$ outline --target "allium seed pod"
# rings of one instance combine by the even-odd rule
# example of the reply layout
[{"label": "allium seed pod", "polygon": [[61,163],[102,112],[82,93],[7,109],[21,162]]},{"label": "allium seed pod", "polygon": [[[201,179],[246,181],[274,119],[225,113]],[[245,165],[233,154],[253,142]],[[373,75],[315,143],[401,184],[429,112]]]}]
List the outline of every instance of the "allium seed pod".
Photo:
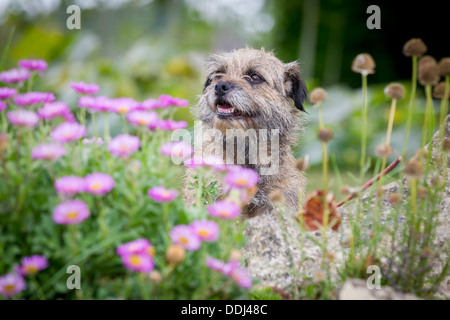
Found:
[{"label": "allium seed pod", "polygon": [[421,85],[426,86],[431,86],[436,85],[439,81],[440,78],[438,66],[434,58],[433,58],[429,56],[425,56],[419,61],[418,72],[418,80]]},{"label": "allium seed pod", "polygon": [[419,199],[425,199],[427,197],[428,193],[427,189],[425,187],[421,186],[419,186],[417,191],[417,195]]},{"label": "allium seed pod", "polygon": [[446,58],[441,59],[438,65],[440,75],[445,77],[450,75],[450,57],[446,57]]},{"label": "allium seed pod", "polygon": [[444,138],[443,145],[443,149],[448,152],[450,151],[450,139],[448,138]]},{"label": "allium seed pod", "polygon": [[339,192],[343,195],[349,195],[351,192],[350,186],[346,185],[342,185],[339,189]]},{"label": "allium seed pod", "polygon": [[240,250],[232,250],[230,253],[230,260],[233,261],[240,261],[242,257],[242,254]]},{"label": "allium seed pod", "polygon": [[405,168],[405,174],[408,178],[415,179],[420,178],[423,173],[423,167],[421,163],[415,159],[411,159],[406,163]]},{"label": "allium seed pod", "polygon": [[376,147],[376,151],[377,155],[383,158],[387,157],[392,154],[392,148],[390,145],[384,144],[380,144]]},{"label": "allium seed pod", "polygon": [[383,197],[384,193],[385,195],[385,191],[382,187],[378,187],[376,190],[376,197],[380,198]]},{"label": "allium seed pod", "polygon": [[322,88],[315,88],[310,94],[310,102],[314,104],[316,104],[319,102],[325,101],[327,98],[327,92]]},{"label": "allium seed pod", "polygon": [[401,99],[404,97],[405,90],[403,85],[399,83],[392,83],[385,87],[384,93],[391,98],[394,99],[400,100]]},{"label": "allium seed pod", "polygon": [[[437,99],[443,99],[445,94],[445,82],[440,82],[440,83],[436,85],[433,89],[433,97]],[[450,98],[450,93],[449,96],[446,98]]]},{"label": "allium seed pod", "polygon": [[181,262],[184,260],[186,253],[185,249],[182,247],[178,245],[170,245],[167,250],[166,253],[166,259],[169,263],[173,263],[176,264]]},{"label": "allium seed pod", "polygon": [[398,193],[390,193],[388,197],[388,202],[393,205],[398,204],[401,200],[401,195]]},{"label": "allium seed pod", "polygon": [[426,46],[421,39],[417,38],[414,38],[406,42],[403,48],[403,54],[406,56],[411,56],[420,57],[424,55],[427,50]]},{"label": "allium seed pod", "polygon": [[160,272],[158,271],[152,271],[148,276],[151,281],[156,284],[160,283],[162,279],[162,276]]},{"label": "allium seed pod", "polygon": [[309,163],[309,157],[307,156],[304,158],[302,158],[296,159],[295,164],[296,169],[300,171],[304,171],[308,169]]},{"label": "allium seed pod", "polygon": [[370,54],[366,53],[361,53],[363,54],[358,54],[353,61],[351,69],[355,72],[357,73],[361,73],[362,75],[366,75],[375,73],[375,69],[376,65],[374,60]]},{"label": "allium seed pod", "polygon": [[332,140],[334,135],[333,136],[333,132],[329,129],[327,128],[323,128],[319,131],[318,135],[318,139],[326,143]]}]

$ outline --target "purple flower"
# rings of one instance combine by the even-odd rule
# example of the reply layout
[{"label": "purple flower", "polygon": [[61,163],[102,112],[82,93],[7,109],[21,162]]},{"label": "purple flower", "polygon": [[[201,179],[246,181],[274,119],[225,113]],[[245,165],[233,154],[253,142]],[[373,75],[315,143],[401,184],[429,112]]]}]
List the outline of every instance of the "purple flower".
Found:
[{"label": "purple flower", "polygon": [[241,167],[240,169],[233,170],[228,173],[225,177],[225,182],[230,185],[239,188],[250,188],[255,187],[259,180],[259,175],[253,169],[245,168]]},{"label": "purple flower", "polygon": [[94,138],[96,137],[93,137],[89,139],[88,138],[84,138],[82,141],[83,144],[91,144],[102,145],[104,142],[102,138],[100,137]]},{"label": "purple flower", "polygon": [[140,103],[131,98],[123,97],[121,98],[116,98],[112,100],[111,111],[120,114],[125,114],[134,110],[138,109],[140,105]]},{"label": "purple flower", "polygon": [[110,98],[103,96],[94,97],[90,96],[81,96],[78,101],[78,105],[83,108],[89,109],[93,111],[97,111],[101,112],[106,111],[112,111],[113,102]]},{"label": "purple flower", "polygon": [[152,271],[154,267],[154,263],[153,259],[149,254],[145,253],[134,253],[132,254],[122,255],[121,257],[124,264],[127,268],[133,271],[143,272],[144,273],[148,273]]},{"label": "purple flower", "polygon": [[211,257],[207,257],[205,262],[207,266],[211,269],[219,272],[231,278],[240,286],[247,289],[251,288],[252,282],[252,278],[248,274],[247,270],[243,268],[240,268],[238,261],[230,261],[227,263],[223,262],[225,261],[219,260]]},{"label": "purple flower", "polygon": [[158,100],[160,105],[164,108],[166,108],[172,105],[175,106],[180,107],[184,107],[188,106],[188,100],[179,98],[173,97],[169,95],[161,95]]},{"label": "purple flower", "polygon": [[219,235],[220,231],[219,226],[215,221],[202,220],[193,221],[190,225],[199,238],[203,241],[209,242],[218,240]]},{"label": "purple flower", "polygon": [[184,166],[195,169],[199,168],[204,164],[203,159],[202,157],[193,155],[195,156],[184,161]]},{"label": "purple flower", "polygon": [[226,264],[224,261],[210,257],[207,257],[205,262],[207,266],[211,269],[219,272],[223,274],[224,274],[224,271]]},{"label": "purple flower", "polygon": [[7,104],[1,100],[0,101],[0,111],[2,111],[6,109],[7,108]]},{"label": "purple flower", "polygon": [[77,140],[85,136],[86,132],[86,128],[85,126],[75,122],[66,122],[57,126],[51,133],[51,139],[58,142],[64,143],[72,141]]},{"label": "purple flower", "polygon": [[90,84],[83,82],[79,82],[75,83],[71,83],[70,86],[70,87],[79,93],[84,94],[94,94],[98,93],[100,89],[98,85],[93,83],[91,84]]},{"label": "purple flower", "polygon": [[20,60],[19,62],[19,66],[26,69],[31,70],[42,72],[45,72],[47,69],[48,65],[46,61],[42,60],[38,59],[40,60]]},{"label": "purple flower", "polygon": [[133,241],[120,245],[116,250],[117,254],[121,256],[133,254],[141,254],[146,253],[150,255],[150,256],[154,256],[155,254],[155,250],[154,248],[148,240],[144,238],[140,238]]},{"label": "purple flower", "polygon": [[52,103],[45,103],[43,107],[37,111],[40,118],[45,119],[51,119],[55,117],[60,116],[64,117],[67,114],[71,113],[69,108],[67,104],[63,102],[54,102]]},{"label": "purple flower", "polygon": [[158,127],[159,129],[164,130],[166,131],[171,130],[183,129],[187,127],[188,123],[185,121],[177,121],[170,119],[166,119],[168,120],[159,120]]},{"label": "purple flower", "polygon": [[80,200],[68,200],[68,201],[60,203],[53,211],[52,217],[55,223],[60,224],[77,224],[81,222],[90,216],[89,208],[86,203]]},{"label": "purple flower", "polygon": [[5,297],[11,297],[17,294],[26,289],[26,285],[24,280],[22,276],[18,274],[14,273],[10,273],[2,276],[0,276],[0,294],[4,296]]},{"label": "purple flower", "polygon": [[127,134],[122,134],[117,136],[109,142],[108,146],[108,150],[116,157],[122,157],[126,158],[139,149],[141,144],[140,140],[138,137]]},{"label": "purple flower", "polygon": [[82,177],[74,176],[63,176],[55,181],[54,186],[58,193],[67,194],[65,195],[71,196],[84,191],[84,186],[85,182],[83,178]]},{"label": "purple flower", "polygon": [[47,144],[41,144],[34,148],[32,151],[31,155],[33,159],[50,160],[54,160],[63,156],[66,154],[64,147],[59,144],[53,143],[49,143]]},{"label": "purple flower", "polygon": [[42,270],[47,268],[49,265],[47,258],[43,256],[39,255],[32,255],[34,256],[25,257],[21,259],[21,265],[17,267],[17,271],[22,275],[27,275],[34,274]]},{"label": "purple flower", "polygon": [[55,100],[55,97],[53,93],[39,92],[27,92],[29,93],[20,94],[16,95],[13,100],[16,105],[21,106],[28,106],[47,102],[51,102]]},{"label": "purple flower", "polygon": [[155,186],[148,190],[148,196],[154,200],[154,201],[159,203],[164,202],[169,202],[175,199],[178,195],[178,191],[177,191],[173,189],[167,189],[163,186]]},{"label": "purple flower", "polygon": [[242,268],[236,268],[231,272],[230,276],[237,284],[243,288],[248,289],[252,286],[252,279],[248,274],[247,270]]},{"label": "purple flower", "polygon": [[63,114],[61,115],[64,119],[66,122],[73,123],[78,121],[76,119],[72,112],[68,111],[70,112],[63,113]]},{"label": "purple flower", "polygon": [[231,219],[237,217],[240,213],[240,207],[234,203],[226,201],[217,201],[212,205],[210,205],[207,209],[210,215],[216,217],[226,219]]},{"label": "purple flower", "polygon": [[7,112],[7,117],[10,123],[14,125],[19,126],[33,127],[38,123],[39,119],[38,115],[34,112],[25,110],[13,110],[15,111],[11,111]]},{"label": "purple flower", "polygon": [[87,96],[81,96],[78,101],[78,105],[83,108],[90,109],[93,107],[97,100],[97,97]]},{"label": "purple flower", "polygon": [[199,249],[201,244],[201,239],[197,235],[193,229],[193,228],[187,225],[177,225],[171,230],[169,234],[171,239],[173,243],[178,245],[188,250],[194,251]]},{"label": "purple flower", "polygon": [[8,99],[16,95],[17,94],[17,90],[13,88],[5,87],[0,87],[0,99]]},{"label": "purple flower", "polygon": [[140,104],[140,105],[139,109],[146,110],[152,110],[156,109],[161,108],[160,104],[159,104],[158,100],[152,99],[148,99],[144,101]]},{"label": "purple flower", "polygon": [[208,155],[210,156],[203,157],[203,164],[204,166],[209,167],[217,171],[226,171],[227,169],[227,165],[224,163],[223,159],[217,156],[213,155]]},{"label": "purple flower", "polygon": [[21,69],[18,68],[9,70],[0,73],[0,81],[6,83],[21,83],[25,81],[30,77],[30,73],[28,70],[20,68]]},{"label": "purple flower", "polygon": [[109,174],[101,173],[94,173],[87,175],[84,179],[85,187],[84,191],[96,195],[103,195],[107,193],[113,189],[115,185],[113,178]]},{"label": "purple flower", "polygon": [[157,113],[155,112],[149,111],[145,111],[136,110],[129,112],[127,115],[127,121],[134,125],[150,127],[151,126],[155,127],[159,124],[159,119]]},{"label": "purple flower", "polygon": [[184,141],[173,141],[165,144],[160,147],[160,151],[162,155],[167,156],[184,159],[185,158],[191,156],[193,152],[193,150],[192,146],[188,143]]}]

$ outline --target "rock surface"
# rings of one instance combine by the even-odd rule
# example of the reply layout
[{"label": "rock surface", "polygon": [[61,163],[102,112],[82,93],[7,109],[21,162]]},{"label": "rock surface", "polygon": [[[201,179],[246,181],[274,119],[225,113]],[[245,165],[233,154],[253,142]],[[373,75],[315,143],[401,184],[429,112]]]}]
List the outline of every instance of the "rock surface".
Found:
[{"label": "rock surface", "polygon": [[384,286],[379,289],[368,289],[365,281],[361,279],[348,279],[339,291],[337,297],[338,300],[421,300],[414,295],[401,293],[388,286]]}]

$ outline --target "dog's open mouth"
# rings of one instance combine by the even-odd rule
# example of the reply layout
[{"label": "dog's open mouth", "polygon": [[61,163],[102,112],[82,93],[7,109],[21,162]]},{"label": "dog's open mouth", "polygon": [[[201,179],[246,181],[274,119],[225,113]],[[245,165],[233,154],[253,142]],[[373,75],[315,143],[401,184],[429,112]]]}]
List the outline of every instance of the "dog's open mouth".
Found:
[{"label": "dog's open mouth", "polygon": [[221,117],[234,117],[241,116],[241,112],[235,108],[235,107],[228,103],[224,102],[219,102],[217,105],[217,114]]}]

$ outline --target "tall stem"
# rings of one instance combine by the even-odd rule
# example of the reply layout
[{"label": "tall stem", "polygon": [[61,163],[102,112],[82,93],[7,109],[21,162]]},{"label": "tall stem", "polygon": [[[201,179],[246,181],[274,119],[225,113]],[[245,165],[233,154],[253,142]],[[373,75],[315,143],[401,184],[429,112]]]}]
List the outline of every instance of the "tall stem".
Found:
[{"label": "tall stem", "polygon": [[361,146],[361,155],[360,164],[361,170],[362,172],[365,165],[366,158],[367,140],[367,75],[362,75],[362,87],[363,95],[362,116],[362,124],[361,139],[362,137]]},{"label": "tall stem", "polygon": [[411,92],[408,109],[408,114],[406,127],[404,143],[402,152],[403,158],[404,159],[406,159],[406,154],[408,143],[409,136],[412,122],[412,118],[415,99],[417,83],[417,57],[413,57],[412,60],[412,67],[413,65],[412,72]]}]

